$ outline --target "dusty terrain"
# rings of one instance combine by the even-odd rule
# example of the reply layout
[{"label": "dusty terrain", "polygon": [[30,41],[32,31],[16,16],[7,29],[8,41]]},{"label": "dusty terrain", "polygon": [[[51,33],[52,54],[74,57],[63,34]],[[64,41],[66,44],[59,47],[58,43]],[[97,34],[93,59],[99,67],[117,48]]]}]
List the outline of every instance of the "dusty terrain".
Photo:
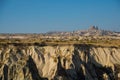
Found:
[{"label": "dusty terrain", "polygon": [[88,37],[81,40],[63,40],[65,41],[51,39],[41,38],[42,39],[36,38],[38,39],[33,38],[25,39],[14,38],[6,39],[0,39],[0,80],[119,80],[120,78],[120,41],[119,39],[107,38],[101,37],[101,39],[90,37],[92,38]]}]

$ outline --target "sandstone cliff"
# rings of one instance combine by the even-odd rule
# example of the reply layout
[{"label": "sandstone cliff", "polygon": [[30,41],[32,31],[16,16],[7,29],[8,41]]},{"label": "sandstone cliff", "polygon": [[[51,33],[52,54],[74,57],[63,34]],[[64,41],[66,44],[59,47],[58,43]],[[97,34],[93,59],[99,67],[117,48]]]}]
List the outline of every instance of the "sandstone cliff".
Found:
[{"label": "sandstone cliff", "polygon": [[120,78],[120,48],[116,47],[105,47],[85,45],[54,45],[50,46],[32,45],[17,45],[12,44],[8,45],[1,45],[0,48],[0,80],[119,80]]}]

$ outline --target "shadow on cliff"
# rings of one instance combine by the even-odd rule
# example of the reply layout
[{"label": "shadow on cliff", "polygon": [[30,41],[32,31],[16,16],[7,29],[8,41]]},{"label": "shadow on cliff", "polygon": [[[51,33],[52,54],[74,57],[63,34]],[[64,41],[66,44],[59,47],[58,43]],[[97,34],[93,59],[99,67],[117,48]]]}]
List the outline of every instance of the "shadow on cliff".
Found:
[{"label": "shadow on cliff", "polygon": [[5,63],[3,70],[4,76],[4,80],[8,80],[8,67]]},{"label": "shadow on cliff", "polygon": [[[74,55],[72,57],[74,58],[72,59],[74,66],[75,64],[75,68],[77,75],[77,80],[86,80],[86,77],[88,72],[89,74],[92,78],[93,79],[97,79],[96,78],[99,80],[105,80],[104,75],[104,74],[108,74],[106,75],[108,76],[110,80],[115,80],[114,74],[111,67],[104,67],[100,64],[97,62],[96,61],[92,55],[91,56],[90,51],[91,47],[95,47],[93,46],[83,44],[81,45],[74,45],[76,49],[74,51]],[[83,53],[84,51],[85,57],[84,55],[84,60],[87,56],[88,60],[88,61],[85,60],[84,62],[80,57],[81,52],[80,54],[78,51],[78,49],[82,51]],[[78,64],[83,65],[85,68],[85,72],[86,74],[84,74],[84,72],[82,68],[82,66],[78,66]],[[77,60],[79,60],[79,63],[75,63],[78,62],[76,60],[77,57],[78,59]],[[92,63],[92,59],[94,62],[95,63]],[[81,68],[78,70],[77,67]],[[95,75],[93,72],[94,69]],[[91,80],[91,79],[87,79],[87,80]],[[98,65],[100,66],[97,66]]]},{"label": "shadow on cliff", "polygon": [[[32,79],[35,80],[47,80],[49,79],[40,77],[38,70],[35,63],[34,62],[31,56],[29,56],[29,58],[27,62],[27,65],[32,76]],[[23,70],[23,71],[25,75],[25,70]]]},{"label": "shadow on cliff", "polygon": [[[74,55],[72,55],[72,60],[77,74],[77,80],[85,80],[85,77],[84,72],[81,66],[82,63],[83,65],[83,62],[80,57],[79,54],[79,53],[75,48],[74,53]],[[75,45],[75,47],[76,47],[76,46]],[[78,47],[78,46],[77,45],[77,47]],[[78,61],[77,62],[77,60],[78,60]]]},{"label": "shadow on cliff", "polygon": [[[56,75],[55,75],[53,80],[66,80],[69,78],[66,72],[66,69],[63,68],[60,60],[60,55],[58,58],[57,68]],[[67,79],[65,79],[65,78],[66,78]]]},{"label": "shadow on cliff", "polygon": [[9,80],[8,75],[8,66],[5,64],[3,68],[3,76],[0,76],[0,80]]}]

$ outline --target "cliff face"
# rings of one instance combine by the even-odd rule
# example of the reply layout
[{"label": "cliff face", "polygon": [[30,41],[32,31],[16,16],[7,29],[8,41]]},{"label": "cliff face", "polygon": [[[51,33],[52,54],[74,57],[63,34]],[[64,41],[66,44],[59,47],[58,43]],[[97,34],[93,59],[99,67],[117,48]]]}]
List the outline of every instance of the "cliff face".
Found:
[{"label": "cliff face", "polygon": [[21,46],[11,45],[2,45],[4,46],[0,46],[0,80],[118,80],[120,77],[120,48],[108,47],[101,47],[85,45],[70,45],[58,46],[60,45],[52,46],[41,46],[35,45],[25,46],[19,45]]}]

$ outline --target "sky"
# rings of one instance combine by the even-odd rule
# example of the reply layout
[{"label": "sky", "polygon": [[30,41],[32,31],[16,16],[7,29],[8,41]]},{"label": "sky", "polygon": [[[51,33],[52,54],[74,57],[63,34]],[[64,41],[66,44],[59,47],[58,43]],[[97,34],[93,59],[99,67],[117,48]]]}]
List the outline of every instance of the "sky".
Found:
[{"label": "sky", "polygon": [[66,31],[83,30],[87,29],[91,26],[93,25],[97,26],[101,29],[116,31],[120,31],[120,0],[0,0],[0,33],[42,33],[50,31]]}]

